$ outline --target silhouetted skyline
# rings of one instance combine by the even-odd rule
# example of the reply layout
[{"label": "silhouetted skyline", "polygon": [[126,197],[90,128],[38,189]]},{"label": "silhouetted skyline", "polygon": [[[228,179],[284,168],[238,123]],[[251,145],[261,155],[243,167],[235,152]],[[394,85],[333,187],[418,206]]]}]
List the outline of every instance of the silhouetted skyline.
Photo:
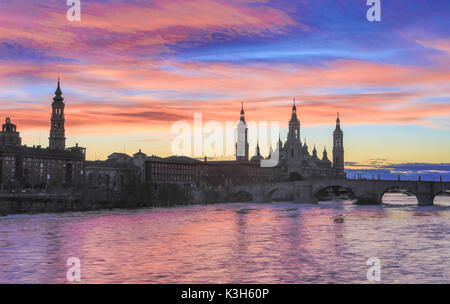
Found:
[{"label": "silhouetted skyline", "polygon": [[[48,110],[53,94],[56,76],[60,75],[66,104],[68,146],[79,142],[88,148],[87,159],[103,159],[112,151],[132,153],[141,148],[149,154],[170,155],[170,125],[177,120],[192,122],[194,112],[203,113],[203,120],[233,121],[241,100],[245,100],[250,120],[280,120],[282,138],[287,136],[287,107],[295,95],[305,138],[313,138],[317,147],[331,146],[329,131],[333,126],[334,113],[340,111],[346,123],[346,160],[370,165],[371,159],[385,159],[385,163],[450,163],[450,107],[448,94],[450,49],[448,29],[450,24],[447,14],[450,4],[444,1],[399,1],[383,3],[382,21],[373,23],[366,20],[367,7],[363,1],[323,1],[319,2],[198,0],[173,2],[159,1],[143,4],[137,3],[92,1],[82,7],[81,22],[69,22],[65,17],[67,9],[65,2],[43,3],[27,0],[19,3],[1,2],[0,8],[0,61],[3,69],[0,78],[0,99],[3,119],[8,116],[18,125],[24,141],[30,145],[43,142],[48,131]],[[256,141],[250,138],[250,151],[254,152]],[[268,147],[261,147],[262,153],[267,154]]]}]

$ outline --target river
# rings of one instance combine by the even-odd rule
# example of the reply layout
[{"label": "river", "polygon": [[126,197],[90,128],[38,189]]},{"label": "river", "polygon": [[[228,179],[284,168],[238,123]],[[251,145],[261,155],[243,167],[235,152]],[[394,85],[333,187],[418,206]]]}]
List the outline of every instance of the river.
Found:
[{"label": "river", "polygon": [[81,261],[81,283],[368,283],[366,274],[370,266],[366,265],[368,258],[375,257],[381,262],[381,283],[450,283],[450,197],[440,198],[441,206],[420,207],[407,204],[412,202],[411,197],[389,192],[387,200],[396,205],[358,206],[346,201],[324,202],[314,205],[283,203],[262,204],[250,203],[235,203],[215,205],[200,205],[166,208],[80,212],[53,214],[15,215],[0,217],[0,283],[66,283],[67,258],[76,257]]}]

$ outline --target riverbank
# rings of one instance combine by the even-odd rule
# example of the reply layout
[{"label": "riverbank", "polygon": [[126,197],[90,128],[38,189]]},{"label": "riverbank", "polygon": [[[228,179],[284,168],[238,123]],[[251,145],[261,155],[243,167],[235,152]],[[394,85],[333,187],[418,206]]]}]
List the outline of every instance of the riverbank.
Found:
[{"label": "riverbank", "polygon": [[65,212],[74,211],[82,211],[114,208],[114,202],[112,201],[99,200],[95,202],[85,200],[81,200],[70,195],[60,195],[41,193],[36,194],[0,194],[0,215],[3,216],[11,214],[17,214],[26,213],[30,214],[41,213]]},{"label": "riverbank", "polygon": [[114,209],[130,209],[160,207],[168,207],[198,204],[217,203],[224,202],[227,197],[218,191],[214,190],[184,189],[178,189],[168,186],[157,190],[141,187],[133,188],[126,191],[118,192],[114,192],[98,189],[93,189],[77,192],[43,193],[45,192],[29,193],[0,193],[0,216],[4,216],[14,214],[58,213],[62,212],[85,211],[90,211]]}]

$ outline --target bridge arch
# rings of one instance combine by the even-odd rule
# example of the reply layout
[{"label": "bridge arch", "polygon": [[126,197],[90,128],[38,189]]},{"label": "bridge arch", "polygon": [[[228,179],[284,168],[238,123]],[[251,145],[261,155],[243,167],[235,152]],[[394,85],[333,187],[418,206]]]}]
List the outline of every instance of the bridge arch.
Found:
[{"label": "bridge arch", "polygon": [[277,187],[272,189],[265,194],[265,202],[282,201],[294,201],[294,194],[290,190],[283,187]]},{"label": "bridge arch", "polygon": [[[403,205],[419,205],[419,199],[415,190],[409,186],[401,185],[402,186],[397,185],[393,185],[387,187],[380,193],[379,200],[382,204]],[[384,195],[388,193],[392,193],[389,198]],[[406,199],[407,197],[411,197],[410,199]],[[383,196],[385,198],[383,201]]]},{"label": "bridge arch", "polygon": [[317,188],[313,193],[313,195],[316,199],[320,201],[333,199],[340,195],[345,196],[352,200],[356,199],[357,196],[355,191],[353,190],[351,186],[338,184],[332,184],[328,185],[321,185],[323,186]]},{"label": "bridge arch", "polygon": [[437,192],[436,193],[433,197],[434,204],[437,205],[450,206],[450,188],[448,189],[443,189]]}]

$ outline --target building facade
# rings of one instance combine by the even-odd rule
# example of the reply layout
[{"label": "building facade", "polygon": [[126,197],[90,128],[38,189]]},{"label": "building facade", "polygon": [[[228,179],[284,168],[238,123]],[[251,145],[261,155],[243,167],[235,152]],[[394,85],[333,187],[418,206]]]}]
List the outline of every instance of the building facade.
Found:
[{"label": "building facade", "polygon": [[200,185],[205,188],[221,188],[238,184],[246,184],[275,181],[279,179],[278,171],[273,168],[261,167],[259,163],[254,162],[232,161],[205,161],[200,164],[202,173],[201,178]]},{"label": "building facade", "polygon": [[75,185],[83,181],[85,172],[84,165],[86,149],[78,146],[65,148],[64,109],[64,104],[60,87],[59,80],[52,106],[51,127],[49,141],[49,148],[44,148],[37,146],[30,147],[21,144],[20,134],[17,130],[17,126],[11,122],[11,118],[7,117],[0,133],[0,187],[2,190],[9,189],[24,189],[28,188],[35,189],[46,189],[63,186],[65,187]]},{"label": "building facade", "polygon": [[191,158],[183,156],[172,156],[164,158],[158,157],[153,155],[153,156],[147,158],[145,162],[145,180],[156,188],[162,184],[175,184],[181,187],[192,188],[201,186],[201,175],[203,167],[201,165],[201,161]]}]

